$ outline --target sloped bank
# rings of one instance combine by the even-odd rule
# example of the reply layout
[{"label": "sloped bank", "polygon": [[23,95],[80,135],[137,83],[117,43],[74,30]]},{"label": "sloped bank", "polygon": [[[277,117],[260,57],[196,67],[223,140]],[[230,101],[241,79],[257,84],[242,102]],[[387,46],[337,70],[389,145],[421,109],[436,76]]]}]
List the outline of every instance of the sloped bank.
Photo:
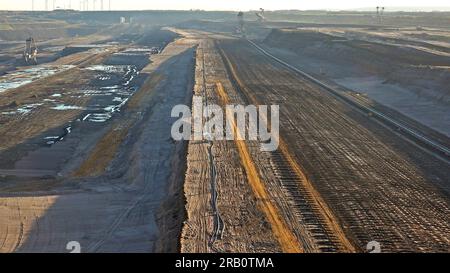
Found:
[{"label": "sloped bank", "polygon": [[448,136],[450,136],[449,119],[444,117],[450,116],[450,57],[441,52],[436,52],[427,48],[419,48],[409,44],[406,39],[396,44],[374,41],[369,29],[367,34],[351,38],[341,33],[346,33],[345,29],[340,33],[332,29],[274,29],[264,40],[262,45],[273,54],[308,73],[327,79],[366,96]]}]

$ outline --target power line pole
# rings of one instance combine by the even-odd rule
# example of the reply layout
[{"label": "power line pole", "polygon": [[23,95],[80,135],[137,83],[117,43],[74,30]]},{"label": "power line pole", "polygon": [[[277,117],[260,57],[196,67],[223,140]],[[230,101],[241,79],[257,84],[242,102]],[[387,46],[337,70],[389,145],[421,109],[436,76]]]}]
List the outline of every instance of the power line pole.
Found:
[{"label": "power line pole", "polygon": [[383,7],[381,8],[380,17],[380,24],[383,24],[383,17],[384,15],[385,7]]}]

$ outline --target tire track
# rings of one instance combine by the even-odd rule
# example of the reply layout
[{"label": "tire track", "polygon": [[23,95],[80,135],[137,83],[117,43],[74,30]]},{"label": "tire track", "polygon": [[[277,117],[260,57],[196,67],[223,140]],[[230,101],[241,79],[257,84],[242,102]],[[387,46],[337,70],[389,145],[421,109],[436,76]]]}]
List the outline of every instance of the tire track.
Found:
[{"label": "tire track", "polygon": [[[274,234],[277,238],[284,253],[296,253],[303,252],[303,247],[287,225],[280,216],[280,214],[276,206],[271,201],[263,182],[260,178],[256,167],[251,158],[248,147],[246,145],[245,141],[235,140],[236,145],[241,159],[241,162],[246,172],[248,180],[252,188],[255,195],[259,201],[260,206],[271,226]],[[222,101],[226,105],[230,104],[229,99],[221,83],[218,81],[216,85],[218,94]],[[226,116],[232,125],[232,129],[236,139],[244,139],[241,137],[242,132],[239,131],[232,116]]]}]

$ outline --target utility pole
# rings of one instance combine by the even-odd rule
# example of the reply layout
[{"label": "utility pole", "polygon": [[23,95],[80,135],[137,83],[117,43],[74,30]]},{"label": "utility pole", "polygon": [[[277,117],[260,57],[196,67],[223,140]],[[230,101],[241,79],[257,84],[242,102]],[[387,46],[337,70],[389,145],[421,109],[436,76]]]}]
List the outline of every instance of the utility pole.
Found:
[{"label": "utility pole", "polygon": [[383,17],[385,9],[385,7],[381,7],[377,6],[376,9],[377,19],[377,23],[380,25],[382,25],[383,21]]},{"label": "utility pole", "polygon": [[33,12],[35,8],[35,4],[34,0],[32,0],[32,10]]},{"label": "utility pole", "polygon": [[238,18],[238,33],[243,36],[244,36],[244,13],[241,11],[240,11],[237,16]]},{"label": "utility pole", "polygon": [[378,24],[379,22],[379,12],[380,8],[378,5],[376,8],[376,20]]}]

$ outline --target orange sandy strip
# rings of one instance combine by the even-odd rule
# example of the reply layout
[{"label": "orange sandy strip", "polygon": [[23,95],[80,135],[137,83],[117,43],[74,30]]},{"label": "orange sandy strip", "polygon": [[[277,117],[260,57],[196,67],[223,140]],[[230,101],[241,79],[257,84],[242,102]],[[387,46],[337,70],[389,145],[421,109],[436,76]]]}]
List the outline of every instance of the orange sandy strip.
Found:
[{"label": "orange sandy strip", "polygon": [[[278,240],[284,253],[298,253],[303,252],[303,250],[300,243],[288,227],[281,218],[277,208],[272,203],[265,187],[258,174],[258,172],[252,160],[247,146],[244,140],[235,140],[236,145],[249,182],[255,195],[259,201],[260,206],[271,226],[273,233]],[[218,93],[224,104],[229,104],[229,99],[220,82],[216,82]],[[227,113],[227,119],[231,122],[234,134],[237,136],[241,135],[234,121],[234,118]]]},{"label": "orange sandy strip", "polygon": [[321,214],[330,229],[333,233],[339,240],[343,247],[343,251],[348,252],[357,252],[353,245],[348,239],[338,222],[334,218],[332,212],[320,195],[313,186],[304,173],[301,168],[288,150],[287,145],[281,138],[280,140],[279,148],[286,160],[288,161],[290,166],[301,179],[303,186],[311,193],[314,202],[320,209]]},{"label": "orange sandy strip", "polygon": [[[301,178],[302,184],[311,194],[314,202],[320,210],[322,218],[324,219],[328,227],[338,239],[343,247],[342,251],[349,252],[356,252],[354,245],[350,242],[331,210],[321,196],[314,187],[310,181],[307,177],[302,169],[295,159],[291,154],[285,141],[280,137],[279,140],[279,148],[281,152],[292,168],[295,171],[299,178]],[[249,93],[245,86],[241,81],[231,62],[221,49],[222,54],[224,57],[231,71],[231,73],[236,82],[254,104],[258,104],[256,97]]]}]

